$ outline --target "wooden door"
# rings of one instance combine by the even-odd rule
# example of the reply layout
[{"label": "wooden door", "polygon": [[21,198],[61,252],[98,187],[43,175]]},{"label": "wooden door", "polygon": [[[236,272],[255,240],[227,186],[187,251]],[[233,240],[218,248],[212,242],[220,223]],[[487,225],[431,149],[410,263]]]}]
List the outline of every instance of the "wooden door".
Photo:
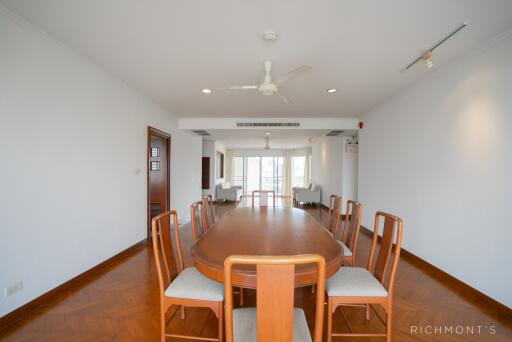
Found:
[{"label": "wooden door", "polygon": [[151,234],[151,227],[150,223],[152,218],[170,209],[170,148],[170,135],[150,127],[149,126],[148,133],[148,219],[148,223],[147,232],[149,241]]},{"label": "wooden door", "polygon": [[205,190],[209,190],[210,188],[210,158],[208,157],[202,157],[202,189]]}]

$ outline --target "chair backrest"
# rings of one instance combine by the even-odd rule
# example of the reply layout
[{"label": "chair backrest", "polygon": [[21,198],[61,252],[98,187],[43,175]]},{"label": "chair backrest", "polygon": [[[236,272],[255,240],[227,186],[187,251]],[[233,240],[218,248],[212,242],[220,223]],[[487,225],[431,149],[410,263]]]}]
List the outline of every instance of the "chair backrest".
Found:
[{"label": "chair backrest", "polygon": [[209,229],[213,227],[216,223],[215,210],[213,203],[212,197],[211,195],[203,196],[202,203],[201,222],[204,233],[205,232]]},{"label": "chair backrest", "polygon": [[314,342],[320,342],[322,338],[325,288],[325,260],[321,255],[311,254],[307,255],[287,256],[229,256],[224,263],[225,318],[226,328],[226,342],[233,342],[233,302],[232,279],[232,265],[256,265],[256,288],[257,294],[256,313],[257,338],[258,342],[274,341],[278,342],[287,341],[292,342],[294,297],[295,265],[316,263],[318,268],[317,277],[316,306],[314,338]]},{"label": "chair backrest", "polygon": [[[255,206],[255,195],[258,194],[259,200],[259,206],[262,207],[267,207],[268,205],[268,195],[272,195],[273,207],[274,209],[276,205],[276,195],[275,191],[271,190],[255,190],[253,191],[252,192],[252,208],[256,207]],[[265,197],[266,201],[262,201]]]},{"label": "chair backrest", "polygon": [[[384,285],[385,276],[389,262],[389,258],[392,251],[393,243],[395,244],[395,250],[393,259],[391,265],[387,287],[389,295],[391,296],[393,291],[395,276],[401,250],[402,230],[402,220],[394,215],[379,211],[375,215],[374,230],[368,264],[368,270],[373,273],[376,278]],[[382,218],[384,222],[384,226],[379,250],[373,271],[371,269],[374,255],[376,250],[379,228],[379,224]]]},{"label": "chair backrest", "polygon": [[328,218],[330,217],[333,209],[333,203],[337,196],[333,194],[331,194],[329,198],[328,216]]},{"label": "chair backrest", "polygon": [[334,195],[330,195],[329,211],[326,226],[327,229],[332,233],[334,237],[336,237],[341,217],[342,198]]},{"label": "chair backrest", "polygon": [[341,241],[351,250],[353,255],[355,255],[360,227],[362,205],[358,202],[352,200],[348,200],[346,209],[345,216],[343,231],[341,238]]},{"label": "chair backrest", "polygon": [[[152,219],[152,229],[153,249],[156,261],[161,295],[163,296],[165,290],[171,282],[183,269],[183,259],[180,242],[177,216],[176,212],[173,210],[160,214]],[[178,256],[178,263],[176,261],[172,244],[171,232],[172,228],[174,230],[176,249]]]},{"label": "chair backrest", "polygon": [[205,232],[206,231],[202,223],[202,211],[203,213],[202,201],[198,201],[190,205],[191,226],[193,239],[195,244],[199,239],[200,239]]}]

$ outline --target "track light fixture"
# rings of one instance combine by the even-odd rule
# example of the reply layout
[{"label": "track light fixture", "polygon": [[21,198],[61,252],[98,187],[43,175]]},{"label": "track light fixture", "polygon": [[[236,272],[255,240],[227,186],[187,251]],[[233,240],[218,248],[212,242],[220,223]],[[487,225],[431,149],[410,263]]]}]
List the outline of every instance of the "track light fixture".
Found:
[{"label": "track light fixture", "polygon": [[463,23],[453,31],[447,35],[438,42],[428,49],[426,53],[417,58],[401,71],[405,71],[409,69],[414,65],[420,61],[423,60],[427,68],[431,68],[433,65],[432,56],[432,52],[442,44],[464,28],[468,25],[467,23]]},{"label": "track light fixture", "polygon": [[422,61],[423,60],[427,68],[431,68],[434,65],[433,62],[432,52],[431,51],[427,51],[422,57]]}]

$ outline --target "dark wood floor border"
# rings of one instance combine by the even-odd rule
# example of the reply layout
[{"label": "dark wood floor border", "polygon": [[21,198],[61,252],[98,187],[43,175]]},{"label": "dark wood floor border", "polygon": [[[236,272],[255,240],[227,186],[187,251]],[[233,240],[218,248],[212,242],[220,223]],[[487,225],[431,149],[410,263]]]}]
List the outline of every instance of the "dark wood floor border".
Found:
[{"label": "dark wood floor border", "polygon": [[[412,264],[423,270],[446,286],[455,291],[471,297],[483,305],[487,306],[498,314],[503,319],[511,321],[512,319],[512,309],[465,283],[428,262],[403,248],[401,250],[401,256]],[[373,234],[373,231],[361,225],[361,232],[372,238]],[[381,236],[378,236],[378,241],[381,242]]]},{"label": "dark wood floor border", "polygon": [[[325,205],[323,203],[319,203],[319,206],[323,209],[327,211],[330,209]],[[346,218],[346,214],[342,214],[341,216],[341,220],[345,220]],[[350,219],[350,214],[349,217]]]},{"label": "dark wood floor border", "polygon": [[96,276],[104,269],[110,266],[114,265],[135,254],[142,249],[146,247],[146,238],[129,247],[92,268],[80,274],[51,290],[34,299],[0,318],[0,331],[5,329],[34,312],[35,310],[40,308],[52,301],[58,298],[74,287],[82,285]]},{"label": "dark wood floor border", "polygon": [[[487,306],[491,310],[497,313],[500,318],[510,321],[512,321],[512,309],[467,284],[417,256],[411,252],[403,248],[401,250],[401,256],[412,264],[423,270],[446,286],[455,291],[468,297],[472,298],[483,305]],[[372,238],[373,234],[373,231],[361,225],[361,232]],[[321,208],[328,210],[328,207],[320,203]],[[381,242],[381,236],[378,236],[378,241]]]}]

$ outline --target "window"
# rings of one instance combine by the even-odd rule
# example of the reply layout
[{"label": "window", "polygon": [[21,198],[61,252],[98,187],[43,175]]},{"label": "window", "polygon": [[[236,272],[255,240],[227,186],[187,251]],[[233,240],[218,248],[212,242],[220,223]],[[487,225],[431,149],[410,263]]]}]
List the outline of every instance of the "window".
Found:
[{"label": "window", "polygon": [[151,147],[151,157],[160,157],[160,147]]},{"label": "window", "polygon": [[275,191],[277,195],[282,195],[283,189],[283,169],[284,157],[262,157],[262,183],[261,190],[271,190]]},{"label": "window", "polygon": [[151,161],[151,171],[160,171],[160,162],[158,161]]},{"label": "window", "polygon": [[244,194],[249,195],[251,194],[253,190],[272,190],[276,192],[276,195],[282,195],[283,189],[283,173],[284,157],[243,157],[239,156],[232,159],[233,181],[233,185],[243,187]]},{"label": "window", "polygon": [[242,157],[233,157],[232,161],[233,169],[233,185],[236,186],[240,186],[244,188],[245,188],[244,183],[244,158]]},{"label": "window", "polygon": [[262,179],[261,184],[261,189],[264,190],[274,190],[274,158],[272,157],[262,157],[262,170],[261,175]]},{"label": "window", "polygon": [[304,181],[304,176],[306,156],[297,156],[292,158],[293,168],[293,175],[292,173],[293,185],[295,187],[303,187],[305,186]]},{"label": "window", "polygon": [[284,188],[283,188],[284,166],[284,158],[282,157],[275,157],[274,160],[274,164],[275,170],[274,174],[275,178],[275,190],[278,196],[279,195],[283,195]]}]

